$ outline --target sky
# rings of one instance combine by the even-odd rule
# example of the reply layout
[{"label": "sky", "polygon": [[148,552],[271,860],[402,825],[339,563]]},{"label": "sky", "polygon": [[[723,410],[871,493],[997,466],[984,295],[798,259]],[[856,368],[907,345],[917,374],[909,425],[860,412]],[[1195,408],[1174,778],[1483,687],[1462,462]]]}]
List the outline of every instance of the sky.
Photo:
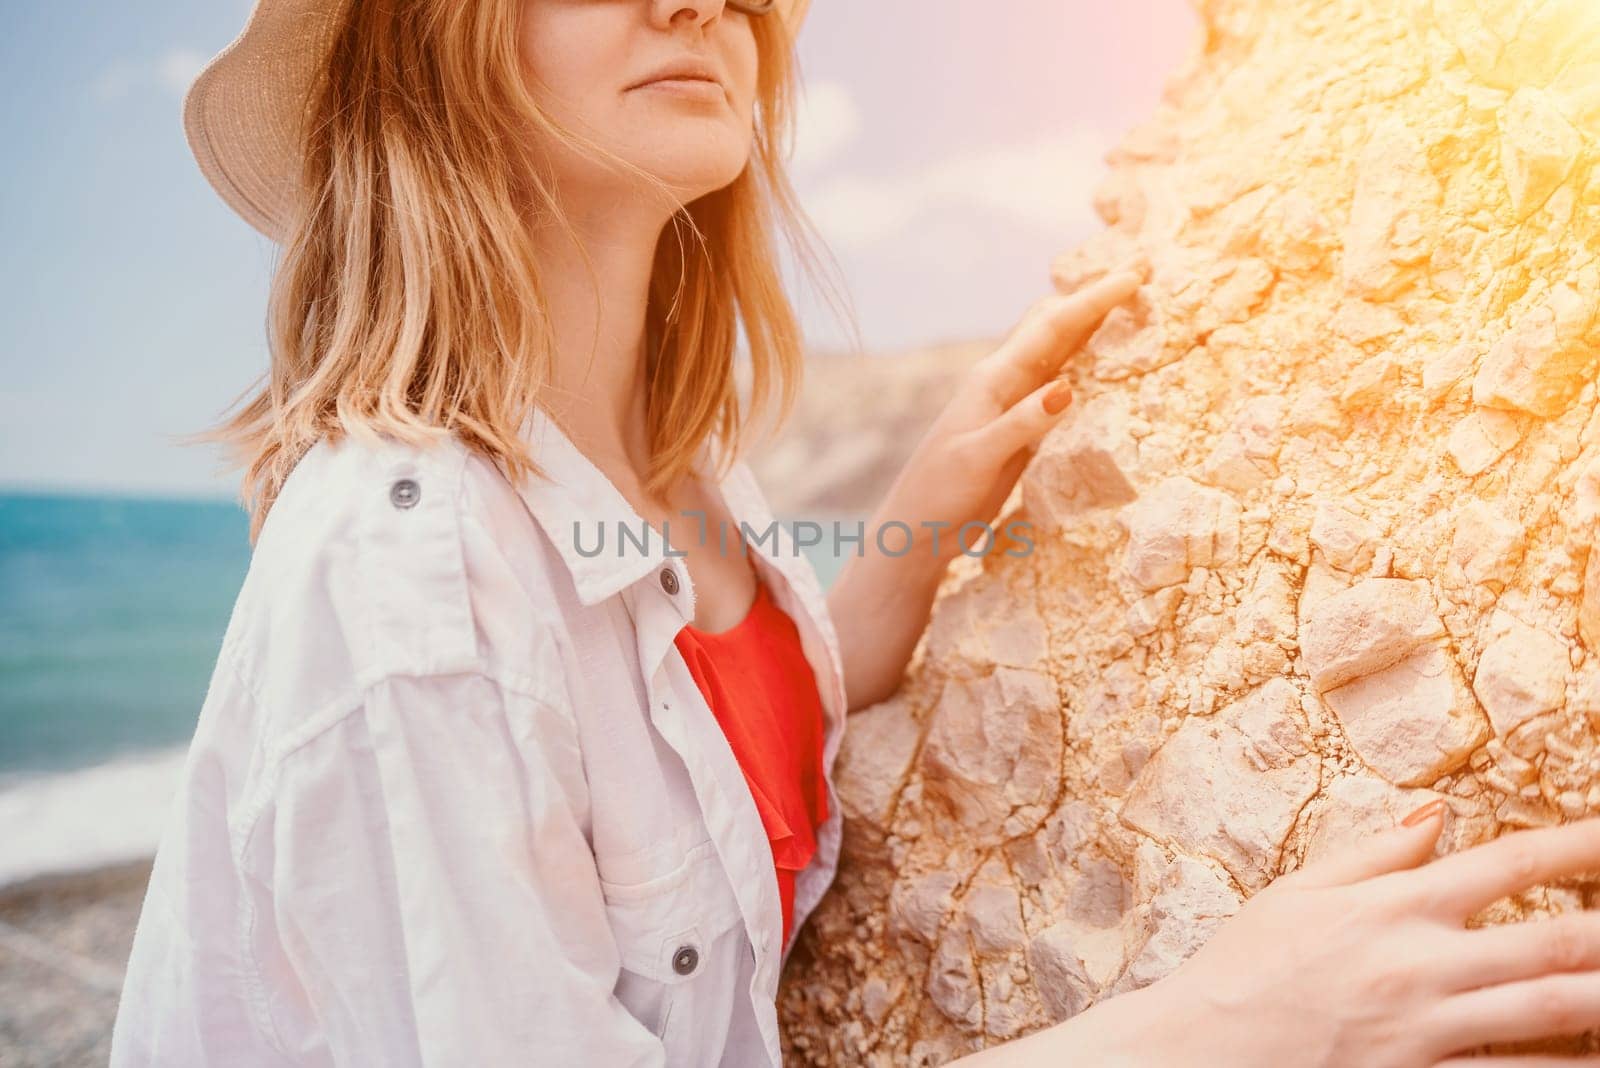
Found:
[{"label": "sky", "polygon": [[[179,115],[182,94],[205,61],[238,34],[251,7],[247,0],[167,0],[159,5],[54,1],[14,5],[0,50],[0,246],[7,252],[0,264],[0,489],[233,497],[241,473],[222,467],[220,450],[179,440],[216,424],[255,385],[267,366],[264,320],[273,246],[227,208],[201,176],[184,142]],[[865,348],[884,353],[945,341],[1002,336],[1049,285],[1049,260],[1101,226],[1089,205],[1108,147],[1156,107],[1164,80],[1194,45],[1195,21],[1186,0],[813,0],[798,43],[804,94],[792,176],[803,205],[838,266]],[[834,311],[802,286],[794,294],[811,348],[833,350],[849,343]]]}]

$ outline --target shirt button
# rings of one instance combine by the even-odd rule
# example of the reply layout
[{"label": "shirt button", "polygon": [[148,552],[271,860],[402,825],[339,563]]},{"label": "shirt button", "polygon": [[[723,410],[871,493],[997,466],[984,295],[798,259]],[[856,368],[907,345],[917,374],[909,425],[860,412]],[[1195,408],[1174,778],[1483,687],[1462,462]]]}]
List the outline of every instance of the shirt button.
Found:
[{"label": "shirt button", "polygon": [[674,571],[670,568],[663,568],[660,574],[660,582],[664,590],[670,595],[675,595],[679,589],[679,581]]},{"label": "shirt button", "polygon": [[678,948],[673,959],[674,971],[681,975],[688,975],[693,973],[698,963],[698,951],[694,946],[686,944]]},{"label": "shirt button", "polygon": [[420,497],[420,488],[417,482],[411,479],[399,479],[392,484],[390,492],[391,502],[396,508],[407,509],[416,505]]}]

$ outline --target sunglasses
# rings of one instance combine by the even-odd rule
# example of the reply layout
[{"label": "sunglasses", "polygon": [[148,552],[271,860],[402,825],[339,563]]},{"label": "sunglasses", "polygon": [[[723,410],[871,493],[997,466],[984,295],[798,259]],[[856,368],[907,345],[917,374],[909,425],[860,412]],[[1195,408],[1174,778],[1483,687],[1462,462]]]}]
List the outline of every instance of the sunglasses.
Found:
[{"label": "sunglasses", "polygon": [[776,5],[776,0],[725,0],[726,6],[745,13],[755,15],[767,14],[773,11]]}]

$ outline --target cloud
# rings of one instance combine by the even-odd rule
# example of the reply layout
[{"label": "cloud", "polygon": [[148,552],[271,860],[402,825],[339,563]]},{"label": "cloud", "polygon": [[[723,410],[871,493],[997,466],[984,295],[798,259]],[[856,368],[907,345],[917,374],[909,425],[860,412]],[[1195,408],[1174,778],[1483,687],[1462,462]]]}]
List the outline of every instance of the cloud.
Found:
[{"label": "cloud", "polygon": [[1027,142],[965,152],[921,168],[874,176],[842,176],[826,181],[805,194],[806,210],[832,245],[860,249],[882,244],[934,218],[970,218],[974,213],[1010,219],[1026,227],[1066,234],[1096,222],[1091,205],[1092,194],[1105,172],[1103,157],[1109,145],[1100,133],[1088,125],[1079,125],[1063,134],[1046,136]]},{"label": "cloud", "polygon": [[191,49],[183,48],[173,48],[166,53],[154,64],[160,84],[173,94],[181,96],[204,65],[207,57]]},{"label": "cloud", "polygon": [[98,74],[91,85],[91,93],[99,100],[112,100],[122,98],[130,93],[136,80],[136,71],[134,65],[122,60],[117,60],[110,64]]},{"label": "cloud", "polygon": [[796,166],[817,167],[833,159],[858,138],[861,127],[860,112],[851,93],[839,82],[823,82],[813,85],[808,84],[800,102],[796,119],[796,143],[793,161]]},{"label": "cloud", "polygon": [[107,65],[91,83],[90,90],[95,98],[104,101],[119,100],[147,90],[154,90],[181,97],[207,58],[191,48],[174,47],[154,59],[144,60],[117,59]]}]

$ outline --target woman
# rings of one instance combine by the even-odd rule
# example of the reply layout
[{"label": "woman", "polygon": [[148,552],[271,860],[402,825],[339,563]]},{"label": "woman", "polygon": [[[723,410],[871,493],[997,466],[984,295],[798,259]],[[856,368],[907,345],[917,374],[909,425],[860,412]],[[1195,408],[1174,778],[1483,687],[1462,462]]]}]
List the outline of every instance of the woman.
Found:
[{"label": "woman", "polygon": [[[754,402],[789,408],[800,365],[800,335],[779,284],[768,231],[798,219],[781,165],[802,0],[259,0],[244,32],[199,75],[185,102],[186,131],[201,167],[229,204],[284,247],[272,292],[269,384],[221,433],[248,466],[254,556],[226,633],[137,929],[113,1039],[112,1065],[778,1064],[775,999],[780,968],[837,869],[842,817],[831,774],[847,714],[892,693],[926,621],[940,575],[1002,506],[1040,437],[1061,419],[1068,393],[1056,370],[1139,277],[1118,271],[1081,292],[1043,298],[971,376],[919,445],[827,599],[738,456],[744,428],[730,361],[741,328],[752,358]],[[1425,865],[1442,824],[1438,812],[1293,874],[1258,895],[1174,976],[970,1060],[977,1063],[1429,1065],[1486,1040],[1568,1031],[1600,1016],[1597,933],[1579,916],[1513,930],[1465,931],[1463,918],[1488,899],[1600,861],[1600,822],[1519,834]]]}]

